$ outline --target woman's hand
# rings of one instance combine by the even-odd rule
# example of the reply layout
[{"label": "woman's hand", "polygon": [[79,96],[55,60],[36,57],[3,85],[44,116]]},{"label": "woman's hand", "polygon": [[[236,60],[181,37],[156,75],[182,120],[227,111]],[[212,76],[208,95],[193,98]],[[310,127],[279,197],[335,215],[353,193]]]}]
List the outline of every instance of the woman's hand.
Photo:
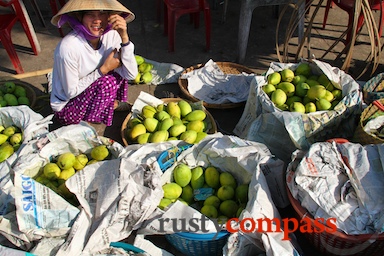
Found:
[{"label": "woman's hand", "polygon": [[110,15],[108,19],[108,23],[111,24],[112,28],[113,29],[117,31],[121,37],[123,45],[124,44],[129,42],[129,39],[127,29],[127,23],[123,17],[117,14],[112,14],[114,15]]},{"label": "woman's hand", "polygon": [[117,49],[114,49],[108,56],[103,64],[100,68],[100,72],[104,75],[113,70],[121,65],[120,54],[121,53],[117,52]]}]

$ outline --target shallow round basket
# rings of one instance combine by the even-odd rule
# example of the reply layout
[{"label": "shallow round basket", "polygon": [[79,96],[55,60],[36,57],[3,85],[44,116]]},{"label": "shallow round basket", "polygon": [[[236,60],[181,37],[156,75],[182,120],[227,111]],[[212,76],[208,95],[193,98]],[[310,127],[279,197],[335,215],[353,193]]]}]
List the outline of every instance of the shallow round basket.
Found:
[{"label": "shallow round basket", "polygon": [[[183,232],[165,235],[167,241],[172,245],[179,251],[186,255],[190,255],[209,256],[223,255],[222,250],[227,242],[230,233],[226,231],[222,231],[218,234],[214,233],[201,234],[189,233]],[[216,234],[217,236],[213,241]]]},{"label": "shallow round basket", "polygon": [[[252,70],[242,65],[234,63],[228,62],[215,62],[225,74],[240,74],[244,72],[250,74],[255,72]],[[189,92],[188,87],[188,81],[187,79],[183,79],[180,77],[184,74],[203,67],[205,66],[202,64],[197,64],[197,65],[187,68],[182,72],[178,80],[178,84],[182,93],[190,100],[194,102],[200,101],[201,100],[195,97]],[[233,103],[217,104],[206,103],[206,102],[203,103],[206,108],[212,108],[223,109],[234,108],[244,106],[246,101],[242,101],[244,102]]]},{"label": "shallow round basket", "polygon": [[[124,120],[122,124],[121,131],[122,140],[125,146],[129,146],[129,142],[125,136],[128,123],[131,118],[132,114],[133,113],[129,113]],[[210,120],[211,126],[207,133],[209,134],[213,134],[217,132],[217,126],[215,121],[213,117],[209,112],[210,111],[205,110],[206,115],[207,113],[207,118]],[[175,102],[182,100],[181,98],[163,98],[165,99],[161,99],[164,103]]]},{"label": "shallow round basket", "polygon": [[6,80],[8,81],[4,81],[0,82],[0,86],[4,84],[6,82],[12,82],[16,85],[22,86],[26,91],[26,95],[30,102],[29,108],[30,107],[31,109],[35,106],[36,102],[36,94],[33,88],[33,85],[29,84],[29,83],[18,80]]},{"label": "shallow round basket", "polygon": [[[306,232],[304,235],[317,250],[325,255],[339,256],[338,255],[352,256],[380,255],[384,255],[384,234],[372,234],[352,235],[348,235],[342,232],[338,231],[331,233],[326,230],[323,232],[311,232],[313,233]],[[293,197],[287,185],[286,186],[288,197],[292,206],[295,211],[297,219],[301,220],[305,217],[309,218],[313,229],[318,229],[320,224],[318,221],[315,225],[315,221],[310,213],[301,206],[300,202]]]},{"label": "shallow round basket", "polygon": [[[359,143],[363,145],[372,144],[380,144],[384,143],[384,139],[378,137],[367,133],[366,131],[365,133],[364,127],[366,123],[370,118],[374,118],[376,114],[380,114],[381,110],[372,102],[368,107],[364,109],[360,116],[360,120],[357,126],[352,139],[350,139],[354,142]],[[384,98],[377,100],[382,104],[384,104]]]}]

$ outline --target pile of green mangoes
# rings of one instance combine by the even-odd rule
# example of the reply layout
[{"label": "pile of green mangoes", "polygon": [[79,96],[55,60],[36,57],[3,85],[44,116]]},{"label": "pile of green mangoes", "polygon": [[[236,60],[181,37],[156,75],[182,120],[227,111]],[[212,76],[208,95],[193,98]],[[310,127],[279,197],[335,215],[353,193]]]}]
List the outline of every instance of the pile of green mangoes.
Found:
[{"label": "pile of green mangoes", "polygon": [[276,107],[284,111],[307,113],[321,111],[332,110],[339,102],[342,98],[342,90],[340,85],[336,82],[330,81],[326,75],[322,74],[318,76],[312,74],[311,66],[304,62],[299,64],[295,70],[292,70],[288,68],[284,69],[279,72],[273,72],[267,76],[268,83],[262,87],[263,91],[268,95]]},{"label": "pile of green mangoes", "polygon": [[232,174],[228,172],[221,172],[220,169],[213,166],[209,166],[204,169],[201,165],[192,168],[183,163],[178,163],[173,172],[173,182],[167,183],[162,186],[164,194],[158,207],[164,210],[172,203],[178,200],[197,209],[203,214],[212,219],[218,219],[224,222],[229,219],[234,217],[238,217],[245,208],[248,201],[248,196],[249,184],[238,184],[236,180]]},{"label": "pile of green mangoes", "polygon": [[150,84],[153,78],[151,71],[153,69],[153,65],[150,63],[145,62],[145,60],[142,56],[136,55],[135,56],[136,62],[138,66],[138,74],[134,80],[133,83],[136,84]]},{"label": "pile of green mangoes", "polygon": [[74,205],[78,205],[76,198],[68,189],[65,184],[66,180],[73,176],[76,172],[82,170],[85,166],[90,165],[97,162],[105,160],[110,156],[109,150],[106,145],[98,145],[100,146],[93,147],[89,155],[82,153],[76,155],[71,152],[66,152],[61,154],[57,156],[40,168],[39,172],[34,178],[38,182],[48,187],[64,198],[69,202]]},{"label": "pile of green mangoes", "polygon": [[129,120],[125,132],[126,140],[132,143],[144,144],[147,143],[157,143],[172,140],[182,140],[191,144],[197,143],[207,136],[207,128],[206,121],[207,115],[205,111],[199,109],[193,110],[191,105],[186,100],[180,100],[180,101],[161,104],[155,107],[150,105],[145,105],[137,116]]},{"label": "pile of green mangoes", "polygon": [[12,106],[25,105],[30,106],[30,101],[26,94],[26,90],[23,86],[16,84],[12,81],[8,81],[0,85],[0,106],[3,107],[8,106]]},{"label": "pile of green mangoes", "polygon": [[23,138],[21,130],[19,127],[13,125],[5,127],[2,125],[0,125],[0,163],[3,162],[11,156],[14,152],[18,150],[23,141]]}]

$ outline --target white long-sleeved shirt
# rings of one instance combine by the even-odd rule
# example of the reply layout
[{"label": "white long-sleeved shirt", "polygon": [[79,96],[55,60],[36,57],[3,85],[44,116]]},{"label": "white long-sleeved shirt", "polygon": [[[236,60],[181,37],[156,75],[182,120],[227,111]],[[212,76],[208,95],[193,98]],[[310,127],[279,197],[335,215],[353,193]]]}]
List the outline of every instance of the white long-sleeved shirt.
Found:
[{"label": "white long-sleeved shirt", "polygon": [[111,30],[101,37],[101,44],[100,48],[95,50],[87,41],[87,40],[73,31],[66,35],[59,43],[54,52],[54,65],[52,75],[52,89],[50,98],[51,106],[54,111],[59,111],[73,98],[80,94],[95,81],[103,75],[98,70],[112,51],[116,49],[120,52],[122,65],[114,70],[127,80],[133,80],[138,73],[137,64],[134,55],[134,45],[131,41],[128,45],[121,47],[121,38],[116,30]]}]

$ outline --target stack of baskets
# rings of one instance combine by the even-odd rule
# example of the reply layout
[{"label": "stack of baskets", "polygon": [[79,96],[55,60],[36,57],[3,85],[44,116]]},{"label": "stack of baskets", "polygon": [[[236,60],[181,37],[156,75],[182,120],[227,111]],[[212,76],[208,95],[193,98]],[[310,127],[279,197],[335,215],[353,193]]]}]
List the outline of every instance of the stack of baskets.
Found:
[{"label": "stack of baskets", "polygon": [[183,232],[171,234],[165,236],[168,242],[174,246],[178,250],[184,254],[187,255],[210,256],[223,255],[222,249],[227,242],[230,233],[226,231],[222,231],[218,233],[220,234],[214,233],[200,234]]},{"label": "stack of baskets", "polygon": [[[246,73],[250,74],[255,73],[251,69],[239,64],[228,62],[215,62],[219,67],[225,74],[239,74]],[[181,74],[178,80],[178,84],[181,91],[187,98],[193,102],[201,101],[191,94],[188,89],[188,80],[181,78],[184,74],[203,67],[205,66],[202,64],[198,64],[185,69]],[[243,102],[236,103],[214,104],[205,102],[203,103],[206,108],[225,109],[240,107],[245,105],[245,101]]]}]

